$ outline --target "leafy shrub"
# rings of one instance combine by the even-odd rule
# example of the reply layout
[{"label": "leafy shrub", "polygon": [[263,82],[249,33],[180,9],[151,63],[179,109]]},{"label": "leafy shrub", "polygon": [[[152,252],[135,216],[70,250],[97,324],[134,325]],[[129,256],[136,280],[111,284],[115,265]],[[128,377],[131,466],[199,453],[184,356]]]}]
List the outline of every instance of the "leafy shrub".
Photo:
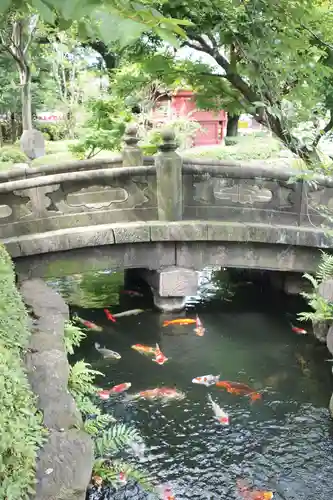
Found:
[{"label": "leafy shrub", "polygon": [[6,146],[0,149],[0,162],[10,162],[15,164],[16,163],[25,163],[27,162],[27,158],[25,154],[17,148],[8,146]]},{"label": "leafy shrub", "polygon": [[66,128],[64,124],[62,123],[49,123],[37,122],[35,125],[36,129],[43,133],[44,137],[48,140],[53,141],[58,141],[66,138]]},{"label": "leafy shrub", "polygon": [[228,146],[232,146],[237,144],[238,142],[238,137],[225,137],[225,145]]},{"label": "leafy shrub", "polygon": [[1,434],[0,443],[0,498],[10,500],[25,500],[33,491],[35,471],[35,464],[37,449],[42,443],[43,430],[41,426],[41,417],[37,414],[34,404],[35,400],[28,383],[21,357],[22,350],[26,347],[29,338],[28,317],[21,298],[16,288],[12,263],[4,247],[0,245],[0,386],[1,402],[0,425]]},{"label": "leafy shrub", "polygon": [[84,126],[84,133],[82,138],[75,144],[69,145],[69,150],[80,159],[88,159],[94,157],[103,150],[110,151],[120,150],[121,143],[125,130],[126,124],[131,120],[132,116],[129,110],[124,105],[122,101],[113,97],[106,97],[98,99],[91,99],[87,105],[89,116]]}]

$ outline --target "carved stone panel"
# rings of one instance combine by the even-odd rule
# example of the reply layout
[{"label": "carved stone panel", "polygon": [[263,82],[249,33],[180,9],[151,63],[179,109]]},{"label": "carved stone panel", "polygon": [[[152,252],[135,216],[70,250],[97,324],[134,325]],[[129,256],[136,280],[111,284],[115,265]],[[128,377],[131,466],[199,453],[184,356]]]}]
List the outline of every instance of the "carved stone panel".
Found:
[{"label": "carved stone panel", "polygon": [[254,183],[250,184],[240,183],[233,181],[228,181],[224,179],[214,178],[213,193],[216,200],[230,201],[232,203],[238,203],[242,205],[252,205],[256,203],[267,203],[271,201],[272,197],[272,192],[268,189],[260,187]]}]

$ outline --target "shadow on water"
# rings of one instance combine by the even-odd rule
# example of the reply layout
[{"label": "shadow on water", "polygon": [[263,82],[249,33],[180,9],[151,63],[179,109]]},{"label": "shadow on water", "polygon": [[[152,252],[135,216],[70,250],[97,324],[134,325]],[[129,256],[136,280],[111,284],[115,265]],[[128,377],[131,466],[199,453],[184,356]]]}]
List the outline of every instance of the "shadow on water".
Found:
[{"label": "shadow on water", "polygon": [[[186,400],[161,404],[143,400],[126,402],[122,394],[102,403],[104,411],[111,412],[118,418],[137,427],[146,441],[147,453],[139,461],[158,481],[172,485],[176,499],[214,499],[230,500],[241,498],[234,487],[238,477],[249,479],[257,489],[273,491],[275,500],[327,500],[333,497],[333,455],[332,426],[327,408],[332,389],[330,367],[324,361],[327,357],[326,349],[318,344],[311,336],[298,336],[291,331],[290,323],[305,306],[300,298],[291,298],[273,291],[261,275],[246,283],[241,274],[221,270],[215,273],[204,272],[199,296],[188,300],[186,315],[193,318],[198,313],[206,329],[204,337],[195,336],[192,325],[162,327],[163,321],[175,316],[160,313],[154,310],[150,296],[130,298],[122,295],[108,299],[106,288],[98,287],[98,279],[89,290],[89,299],[61,280],[53,283],[73,305],[70,311],[103,327],[103,332],[89,332],[74,358],[83,359],[106,375],[97,381],[104,389],[123,382],[132,382],[130,393],[161,386],[175,387],[186,393]],[[251,404],[248,398],[232,395],[214,386],[208,388],[190,383],[195,376],[220,374],[222,380],[241,381],[263,392],[263,400]],[[133,343],[153,345],[157,342],[170,360],[162,367],[131,349]],[[230,416],[230,427],[222,427],[214,420],[207,399],[208,392]],[[103,307],[110,307],[113,312],[136,308],[146,309],[141,315],[119,318],[116,324],[108,322],[103,311]],[[109,492],[94,498],[151,498],[131,485],[127,491]],[[122,357],[119,361],[104,360],[94,348],[95,341],[120,353]],[[92,290],[95,286],[104,297],[100,305]],[[121,279],[113,277],[114,283],[120,283]]]}]

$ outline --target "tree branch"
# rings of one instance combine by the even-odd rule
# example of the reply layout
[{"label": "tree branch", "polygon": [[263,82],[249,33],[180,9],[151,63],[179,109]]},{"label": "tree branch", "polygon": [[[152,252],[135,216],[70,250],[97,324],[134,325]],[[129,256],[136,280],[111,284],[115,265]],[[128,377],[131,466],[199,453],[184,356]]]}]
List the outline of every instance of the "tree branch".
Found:
[{"label": "tree branch", "polygon": [[330,110],[330,119],[328,123],[326,125],[316,136],[312,144],[313,147],[315,148],[318,144],[321,138],[333,128],[333,110]]}]

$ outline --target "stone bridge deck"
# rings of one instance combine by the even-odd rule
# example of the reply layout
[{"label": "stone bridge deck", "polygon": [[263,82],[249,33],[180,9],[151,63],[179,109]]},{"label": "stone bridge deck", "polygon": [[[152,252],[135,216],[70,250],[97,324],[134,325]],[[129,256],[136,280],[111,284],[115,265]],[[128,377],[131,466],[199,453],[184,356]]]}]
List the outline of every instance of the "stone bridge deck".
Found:
[{"label": "stone bridge deck", "polygon": [[333,245],[328,223],[323,211],[333,208],[333,178],[316,176],[311,184],[293,178],[295,173],[287,169],[219,161],[193,160],[182,158],[175,152],[176,146],[172,134],[166,133],[158,155],[142,158],[135,129],[128,129],[122,154],[110,160],[91,160],[37,168],[14,168],[8,172],[0,173],[0,239],[13,257],[20,272],[43,276],[49,274],[55,262],[62,262],[65,273],[66,262],[78,262],[78,268],[134,267],[156,269],[173,266],[196,270],[210,264],[266,269],[310,271],[317,265],[318,249],[330,249]]}]

